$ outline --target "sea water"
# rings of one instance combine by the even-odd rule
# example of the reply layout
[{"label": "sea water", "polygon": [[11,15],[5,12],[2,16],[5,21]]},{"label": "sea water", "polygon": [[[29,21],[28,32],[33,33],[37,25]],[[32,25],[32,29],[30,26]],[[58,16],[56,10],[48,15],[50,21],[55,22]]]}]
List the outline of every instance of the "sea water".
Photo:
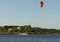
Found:
[{"label": "sea water", "polygon": [[8,35],[0,35],[0,42],[60,42],[60,34],[48,34],[36,35],[16,35],[8,34],[10,35],[6,34]]}]

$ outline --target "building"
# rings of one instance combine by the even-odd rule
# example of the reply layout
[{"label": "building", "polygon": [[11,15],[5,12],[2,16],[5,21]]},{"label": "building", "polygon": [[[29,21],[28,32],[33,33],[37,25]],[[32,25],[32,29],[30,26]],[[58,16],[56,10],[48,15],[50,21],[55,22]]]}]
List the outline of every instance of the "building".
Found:
[{"label": "building", "polygon": [[8,28],[8,32],[11,32],[13,29],[12,28]]}]

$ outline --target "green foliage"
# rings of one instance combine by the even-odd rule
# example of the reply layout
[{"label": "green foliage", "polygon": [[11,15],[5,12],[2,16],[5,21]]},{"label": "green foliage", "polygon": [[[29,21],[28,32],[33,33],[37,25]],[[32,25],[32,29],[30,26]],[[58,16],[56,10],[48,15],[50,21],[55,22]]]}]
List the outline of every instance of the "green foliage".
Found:
[{"label": "green foliage", "polygon": [[[23,26],[5,26],[1,27],[0,25],[0,32],[5,32],[3,33],[8,32],[8,34],[12,34],[21,33],[34,34],[60,34],[60,30],[52,29],[43,29],[39,27],[31,27],[31,25],[27,25]],[[8,31],[9,27],[10,28],[14,29],[9,32]],[[17,29],[17,27],[20,27],[20,29]]]}]

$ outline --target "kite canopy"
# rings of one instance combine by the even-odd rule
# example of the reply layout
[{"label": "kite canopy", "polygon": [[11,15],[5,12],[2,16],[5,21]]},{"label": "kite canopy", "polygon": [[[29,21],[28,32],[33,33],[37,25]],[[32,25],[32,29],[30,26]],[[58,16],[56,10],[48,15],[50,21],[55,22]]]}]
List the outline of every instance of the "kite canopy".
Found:
[{"label": "kite canopy", "polygon": [[41,9],[44,5],[44,2],[42,0],[40,3],[40,4]]}]

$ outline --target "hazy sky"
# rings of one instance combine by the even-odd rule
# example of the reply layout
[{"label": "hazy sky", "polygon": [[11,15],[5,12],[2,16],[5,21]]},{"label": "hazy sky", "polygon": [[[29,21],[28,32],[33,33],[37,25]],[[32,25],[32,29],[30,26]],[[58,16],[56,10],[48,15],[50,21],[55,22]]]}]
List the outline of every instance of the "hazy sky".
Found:
[{"label": "hazy sky", "polygon": [[60,0],[43,0],[45,4],[43,8],[42,9],[39,5],[39,2],[42,0],[0,0],[0,25],[29,25],[33,26],[42,27],[47,28],[45,27],[49,28],[53,28],[60,29]]}]

